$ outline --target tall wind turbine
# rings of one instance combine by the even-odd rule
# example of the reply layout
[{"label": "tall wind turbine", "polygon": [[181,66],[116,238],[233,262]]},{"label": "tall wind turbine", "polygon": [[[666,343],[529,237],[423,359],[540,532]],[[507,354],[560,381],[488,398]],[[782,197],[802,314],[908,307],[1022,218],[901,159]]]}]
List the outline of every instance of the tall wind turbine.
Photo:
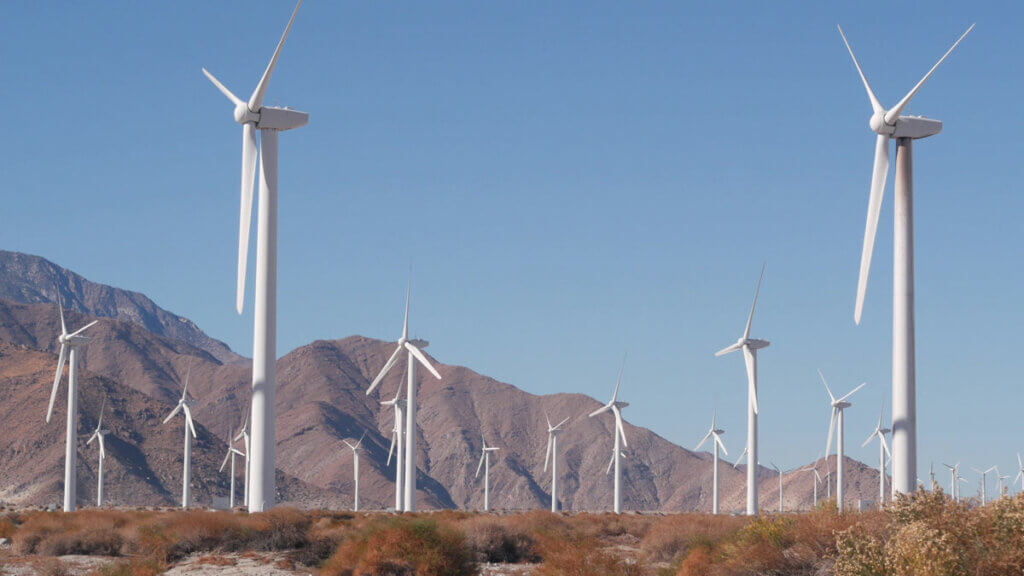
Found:
[{"label": "tall wind turbine", "polygon": [[544,465],[544,472],[548,470],[549,460],[551,463],[552,474],[551,483],[551,512],[556,513],[559,509],[557,484],[558,480],[557,453],[557,447],[558,437],[563,431],[562,426],[570,419],[567,417],[557,424],[553,426],[546,413],[545,415],[547,424],[548,436],[547,448]]},{"label": "tall wind turbine", "polygon": [[249,499],[250,467],[250,438],[248,426],[249,411],[246,411],[244,419],[241,428],[237,434],[233,439],[233,441],[243,440],[243,446],[245,451],[244,456],[244,472],[243,499],[244,505],[248,508],[250,504]]},{"label": "tall wind turbine", "polygon": [[769,341],[750,338],[750,332],[760,286],[763,279],[765,266],[763,265],[744,332],[737,342],[719,351],[714,355],[721,356],[739,350],[743,351],[748,381],[748,429],[747,448],[749,452],[749,461],[755,465],[747,467],[747,504],[746,509],[747,515],[756,516],[758,512],[758,502],[757,469],[758,457],[757,434],[758,403],[757,398],[757,351],[769,346]]},{"label": "tall wind turbine", "polygon": [[1018,470],[1018,474],[1013,482],[1021,481],[1021,491],[1024,492],[1024,462],[1021,457],[1020,453],[1017,453],[1018,462],[1019,466]]},{"label": "tall wind turbine", "polygon": [[241,456],[245,457],[243,453],[234,447],[234,443],[236,439],[231,438],[230,431],[227,439],[228,449],[219,471],[223,472],[226,465],[230,458],[230,480],[229,507],[234,510],[235,504],[235,493],[236,473],[235,456]]},{"label": "tall wind turbine", "polygon": [[360,452],[362,449],[361,444],[365,436],[365,431],[356,444],[352,444],[347,440],[342,441],[351,449],[353,456],[354,493],[353,500],[353,512],[359,512],[359,464]]},{"label": "tall wind turbine", "polygon": [[630,404],[617,400],[618,394],[625,362],[624,358],[611,400],[605,405],[589,414],[590,418],[610,411],[614,414],[615,426],[613,433],[614,443],[611,465],[613,462],[615,471],[614,482],[614,498],[613,509],[616,514],[621,513],[621,465],[622,447],[628,447],[622,420],[621,410]]},{"label": "tall wind turbine", "polygon": [[714,411],[711,426],[708,432],[693,451],[699,450],[708,439],[712,439],[713,467],[712,508],[712,514],[718,515],[719,511],[718,480],[718,472],[719,448],[728,457],[728,453],[720,437],[725,431],[717,427],[717,411]]},{"label": "tall wind turbine", "polygon": [[[275,505],[276,434],[275,429],[276,355],[276,315],[278,168],[278,132],[303,127],[308,121],[308,114],[290,109],[262,105],[268,84],[286,38],[301,4],[299,0],[269,63],[248,102],[240,99],[204,68],[203,73],[234,104],[234,120],[243,126],[239,252],[236,301],[236,309],[240,315],[243,309],[254,184],[257,156],[261,156],[258,201],[253,363],[252,380],[252,425],[251,454],[252,477],[248,502],[250,511],[263,511]],[[259,150],[257,149],[256,130],[260,132]]]},{"label": "tall wind turbine", "polygon": [[406,418],[406,438],[404,471],[405,479],[403,503],[405,512],[415,512],[416,482],[416,396],[417,391],[416,370],[416,362],[420,363],[439,381],[441,376],[428,360],[421,350],[429,345],[427,341],[418,339],[412,340],[408,338],[409,311],[411,288],[411,276],[410,278],[406,301],[402,334],[392,355],[366,391],[369,396],[395,364],[403,351],[407,352],[406,369],[407,373]]},{"label": "tall wind turbine", "polygon": [[397,445],[395,485],[395,512],[401,512],[403,508],[403,490],[404,438],[403,417],[406,404],[405,399],[401,398],[402,386],[400,381],[394,399],[381,402],[383,406],[392,406],[394,411],[394,425],[392,430],[391,443],[389,450],[387,463],[389,467]]},{"label": "tall wind turbine", "polygon": [[894,229],[892,414],[893,426],[892,450],[893,454],[893,486],[900,493],[909,493],[915,490],[916,464],[916,395],[915,350],[912,181],[912,141],[940,133],[942,126],[941,121],[915,116],[901,116],[903,111],[924,83],[973,28],[973,23],[944,55],[896,105],[886,110],[875,96],[841,28],[839,30],[868,95],[873,112],[868,126],[877,134],[873,169],[854,316],[855,322],[860,323],[874,244],[889,166],[889,145],[891,140],[896,140],[895,208]]},{"label": "tall wind turbine", "polygon": [[771,464],[772,468],[776,471],[778,475],[779,489],[779,500],[778,511],[781,515],[783,512],[783,473],[780,468],[772,462]]},{"label": "tall wind turbine", "polygon": [[814,483],[813,481],[813,509],[817,509],[818,491],[818,485],[822,482],[822,478],[817,468],[817,461],[811,466],[805,467],[797,472],[806,472],[808,471],[813,472]]},{"label": "tall wind turbine", "polygon": [[835,432],[837,448],[836,483],[837,508],[839,512],[843,512],[844,504],[844,414],[844,410],[852,404],[845,401],[866,384],[864,382],[845,395],[838,399],[834,397],[823,375],[819,369],[819,375],[828,393],[830,400],[830,424],[825,454],[827,460],[831,448],[833,433]]},{"label": "tall wind turbine", "polygon": [[984,505],[987,503],[987,496],[986,492],[987,484],[987,473],[997,470],[994,466],[985,470],[981,470],[972,467],[973,471],[981,475],[981,504]]},{"label": "tall wind turbine", "polygon": [[484,470],[484,510],[485,512],[489,511],[489,456],[491,452],[499,450],[499,448],[487,446],[486,441],[482,435],[481,439],[482,441],[481,456],[475,476],[478,479],[482,466]]},{"label": "tall wind turbine", "polygon": [[98,322],[94,320],[73,333],[68,333],[64,318],[60,291],[58,287],[57,295],[61,325],[61,333],[58,339],[61,345],[55,377],[51,392],[46,419],[46,423],[50,422],[52,416],[58,389],[63,373],[65,362],[69,362],[68,379],[68,394],[66,428],[66,443],[63,510],[67,512],[75,511],[77,500],[77,482],[76,478],[77,458],[78,388],[78,349],[92,339],[81,335],[84,331]]},{"label": "tall wind turbine", "polygon": [[103,429],[102,424],[103,416],[105,408],[106,398],[104,398],[101,408],[96,428],[88,440],[87,445],[92,443],[94,440],[98,441],[98,450],[99,448],[98,461],[97,490],[97,507],[103,507],[104,486],[103,477],[105,454],[105,435],[109,433],[109,430]]},{"label": "tall wind turbine", "polygon": [[876,437],[879,441],[879,497],[878,504],[880,509],[884,505],[885,499],[885,484],[886,456],[888,453],[891,460],[891,454],[884,436],[892,431],[890,429],[883,427],[883,413],[881,410],[878,421],[875,429],[862,444],[862,447],[866,447]]},{"label": "tall wind turbine", "polygon": [[181,398],[176,406],[162,422],[165,424],[175,417],[179,412],[183,413],[185,419],[184,434],[184,448],[183,467],[182,490],[182,508],[187,509],[191,502],[191,490],[190,486],[191,472],[191,443],[192,439],[197,437],[187,398],[187,391],[190,373],[190,364],[186,374]]}]

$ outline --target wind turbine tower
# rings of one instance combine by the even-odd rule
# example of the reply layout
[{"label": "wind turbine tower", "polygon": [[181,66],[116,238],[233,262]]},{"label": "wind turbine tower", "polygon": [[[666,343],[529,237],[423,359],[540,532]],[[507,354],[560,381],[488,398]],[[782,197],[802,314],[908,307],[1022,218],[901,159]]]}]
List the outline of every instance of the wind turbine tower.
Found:
[{"label": "wind turbine tower", "polygon": [[569,420],[568,416],[556,425],[552,425],[550,420],[545,413],[548,430],[548,439],[544,467],[545,473],[548,469],[549,460],[551,463],[551,513],[557,513],[559,508],[557,482],[558,484],[557,447],[558,437],[562,432],[562,426]]}]

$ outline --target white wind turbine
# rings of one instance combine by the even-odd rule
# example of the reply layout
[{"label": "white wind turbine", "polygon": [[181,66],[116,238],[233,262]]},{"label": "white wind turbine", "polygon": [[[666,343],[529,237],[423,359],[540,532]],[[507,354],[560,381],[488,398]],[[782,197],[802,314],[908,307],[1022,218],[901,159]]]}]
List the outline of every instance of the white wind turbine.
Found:
[{"label": "white wind turbine", "polygon": [[246,411],[242,425],[240,430],[233,439],[233,441],[243,440],[243,446],[245,451],[244,456],[244,473],[243,496],[243,503],[248,509],[249,505],[250,462],[250,437],[248,429],[248,425],[249,411]]},{"label": "white wind turbine", "polygon": [[225,467],[230,459],[230,480],[229,507],[233,509],[235,506],[235,493],[236,473],[235,456],[245,457],[243,453],[234,447],[234,443],[238,437],[232,438],[229,431],[228,440],[227,438],[228,449],[219,471],[223,472]]},{"label": "white wind turbine", "polygon": [[986,492],[987,484],[987,474],[995,470],[998,475],[998,470],[994,466],[985,470],[981,470],[972,467],[972,470],[981,475],[981,504],[984,505],[987,503],[987,496]]},{"label": "white wind turbine", "polygon": [[771,463],[772,468],[778,473],[779,491],[779,500],[778,511],[780,514],[783,513],[783,473],[779,467],[773,463]]},{"label": "white wind turbine", "polygon": [[562,431],[562,426],[570,419],[567,417],[557,424],[553,426],[546,413],[545,415],[548,429],[548,439],[544,467],[545,473],[548,469],[549,461],[551,462],[552,477],[551,480],[551,512],[556,513],[559,509],[557,484],[558,478],[557,455],[557,447],[558,437]]},{"label": "white wind turbine", "polygon": [[394,352],[366,391],[369,396],[395,364],[403,351],[407,352],[406,372],[407,376],[405,448],[403,508],[407,512],[415,512],[416,504],[416,396],[417,392],[416,369],[416,362],[420,363],[439,381],[441,376],[428,360],[421,350],[429,345],[428,341],[408,338],[409,311],[411,290],[411,277],[410,279],[407,294],[402,334]]},{"label": "white wind turbine", "polygon": [[[239,251],[236,303],[237,313],[242,314],[257,155],[261,156],[258,201],[253,363],[252,380],[252,425],[251,454],[252,479],[247,503],[250,511],[262,511],[275,505],[275,448],[276,338],[276,315],[278,168],[278,132],[303,127],[308,121],[308,114],[287,108],[263,106],[262,102],[271,76],[300,4],[299,0],[269,63],[248,102],[238,98],[204,68],[203,73],[234,105],[234,120],[243,126]],[[260,133],[259,150],[256,139],[257,129]]]},{"label": "white wind turbine", "polygon": [[484,512],[489,511],[489,461],[490,453],[499,450],[499,448],[487,446],[485,439],[482,437],[481,457],[474,477],[478,478],[482,467],[484,471]]},{"label": "white wind turbine", "polygon": [[589,414],[590,418],[610,411],[614,414],[615,422],[615,427],[613,431],[614,441],[613,453],[609,465],[609,472],[613,464],[615,469],[614,484],[614,496],[613,509],[616,514],[621,513],[621,465],[622,447],[628,447],[622,420],[621,410],[630,404],[616,400],[621,382],[625,362],[624,358],[611,400],[605,405]]},{"label": "white wind turbine", "polygon": [[712,493],[712,514],[719,514],[718,475],[719,448],[728,457],[728,453],[720,437],[725,431],[717,427],[717,411],[714,411],[711,426],[708,432],[693,451],[699,450],[704,443],[710,439],[712,440],[713,467],[712,482],[713,480]]},{"label": "white wind turbine", "polygon": [[1018,474],[1013,482],[1021,481],[1021,491],[1024,492],[1024,462],[1021,457],[1020,453],[1017,453],[1018,463]]},{"label": "white wind turbine", "polygon": [[96,428],[88,440],[87,445],[91,444],[95,439],[98,443],[99,452],[98,459],[97,490],[97,507],[103,507],[104,487],[103,476],[105,457],[105,437],[110,431],[102,428],[102,421],[105,408],[106,398],[104,398],[101,408]]},{"label": "white wind turbine", "polygon": [[813,481],[813,508],[817,509],[818,491],[818,485],[822,482],[822,478],[817,468],[818,463],[817,461],[811,466],[805,467],[797,472],[806,472],[808,471],[813,472],[814,483]]},{"label": "white wind turbine", "polygon": [[347,440],[342,441],[351,449],[353,456],[354,493],[353,500],[353,512],[359,512],[359,466],[360,452],[362,449],[361,444],[365,436],[365,431],[356,444],[352,444]]},{"label": "white wind turbine", "polygon": [[193,438],[197,438],[196,432],[188,403],[187,394],[190,372],[190,365],[188,366],[182,394],[176,406],[162,422],[165,424],[175,417],[179,412],[183,413],[185,419],[184,434],[184,448],[183,467],[182,490],[182,508],[187,509],[191,502],[191,490],[190,486],[191,474],[191,442]]},{"label": "white wind turbine", "polygon": [[866,384],[864,382],[845,395],[840,398],[835,398],[828,386],[823,375],[820,370],[818,372],[830,398],[830,424],[825,454],[826,461],[832,444],[833,433],[835,432],[837,449],[836,453],[837,457],[836,489],[837,509],[841,513],[844,507],[844,423],[844,410],[852,404],[845,401]]},{"label": "white wind turbine", "polygon": [[879,442],[879,508],[884,505],[885,499],[885,482],[886,456],[888,453],[891,460],[891,454],[884,436],[892,430],[883,427],[883,412],[880,411],[879,419],[875,429],[862,444],[862,447],[866,447],[873,439],[877,438]]},{"label": "white wind turbine", "polygon": [[997,483],[998,497],[1002,497],[1005,496],[1006,488],[1005,480],[1009,479],[1011,477],[1008,475],[1004,475],[999,473],[998,469],[996,467]]},{"label": "white wind turbine", "polygon": [[60,291],[58,287],[57,295],[61,325],[61,333],[58,339],[61,345],[55,377],[51,392],[46,419],[47,424],[51,420],[59,385],[66,361],[69,365],[68,376],[68,401],[67,406],[64,490],[63,511],[68,512],[75,510],[77,501],[77,481],[76,477],[77,459],[77,442],[76,437],[78,418],[78,348],[92,339],[81,335],[84,331],[98,322],[94,320],[71,334],[67,332],[63,312]]},{"label": "white wind turbine", "polygon": [[758,409],[757,392],[757,351],[767,347],[771,344],[767,340],[755,339],[750,338],[751,326],[760,286],[764,274],[765,266],[763,265],[744,332],[737,342],[715,353],[716,357],[739,350],[743,351],[748,381],[748,434],[746,450],[750,451],[750,461],[756,465],[747,467],[747,501],[746,509],[747,515],[758,515],[758,507],[757,465],[758,461],[757,428]]},{"label": "white wind turbine", "polygon": [[958,477],[959,461],[955,465],[951,465],[943,463],[943,466],[950,470],[951,476],[951,482],[950,497],[955,501],[959,501],[957,477]]},{"label": "white wind turbine", "polygon": [[395,512],[402,512],[403,490],[404,438],[403,417],[406,404],[405,399],[401,398],[402,386],[401,381],[397,388],[395,397],[391,400],[380,402],[385,406],[392,406],[394,411],[394,425],[392,430],[391,443],[389,450],[387,463],[389,467],[397,445],[395,485]]},{"label": "white wind turbine", "polygon": [[893,107],[886,110],[874,94],[840,27],[839,30],[867,92],[873,112],[868,126],[877,134],[874,161],[854,316],[856,324],[860,323],[871,260],[889,166],[889,143],[895,138],[897,148],[895,182],[894,254],[892,418],[894,424],[892,443],[894,489],[902,493],[910,493],[915,489],[916,463],[916,408],[914,308],[913,223],[912,196],[912,141],[938,134],[942,128],[941,121],[915,116],[901,116],[902,112],[924,83],[972,29],[972,25],[913,88]]}]

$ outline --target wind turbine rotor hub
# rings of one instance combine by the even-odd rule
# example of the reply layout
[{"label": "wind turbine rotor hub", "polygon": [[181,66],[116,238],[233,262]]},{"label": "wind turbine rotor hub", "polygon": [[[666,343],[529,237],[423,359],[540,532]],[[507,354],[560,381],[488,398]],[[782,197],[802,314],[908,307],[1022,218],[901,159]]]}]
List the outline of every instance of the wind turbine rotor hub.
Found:
[{"label": "wind turbine rotor hub", "polygon": [[885,121],[885,110],[880,110],[872,115],[869,121],[869,125],[874,133],[881,134],[891,135],[896,131],[896,124],[887,124]]},{"label": "wind turbine rotor hub", "polygon": [[243,102],[235,106],[234,111],[234,118],[237,123],[242,124],[251,122],[255,123],[259,121],[260,117],[259,112],[253,112],[249,109],[247,104]]}]

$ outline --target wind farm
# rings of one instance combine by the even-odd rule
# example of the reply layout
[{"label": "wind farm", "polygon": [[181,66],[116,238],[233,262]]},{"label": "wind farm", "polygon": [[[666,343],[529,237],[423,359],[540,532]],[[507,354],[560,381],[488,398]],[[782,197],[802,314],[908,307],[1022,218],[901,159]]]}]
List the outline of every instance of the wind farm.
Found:
[{"label": "wind farm", "polygon": [[[5,40],[26,56],[13,66],[12,129],[24,142],[4,144],[10,190],[0,244],[0,573],[33,574],[519,574],[996,574],[1024,570],[1018,547],[1024,532],[1024,470],[1016,437],[1014,341],[1020,241],[1013,133],[990,128],[1015,121],[1015,83],[1007,26],[1018,8],[936,11],[901,28],[823,6],[799,15],[792,7],[752,7],[722,35],[719,6],[477,6],[354,6],[293,1],[256,6],[242,18],[228,5],[133,6],[118,16],[119,32],[103,36],[110,15],[71,5],[55,27],[42,26],[39,6],[6,6]],[[86,111],[74,129],[92,140],[69,155],[55,147],[68,137],[50,112],[73,100]],[[875,144],[870,175],[863,148],[858,82],[868,97]],[[209,83],[228,100],[242,132],[241,154],[231,140]],[[886,108],[872,86],[904,95]],[[914,178],[913,143],[929,140]],[[871,308],[891,287],[892,313]],[[255,88],[239,97],[229,87],[255,79]],[[892,243],[892,267],[874,248]],[[891,171],[895,203],[882,202]],[[820,368],[850,385],[836,390]]]}]

